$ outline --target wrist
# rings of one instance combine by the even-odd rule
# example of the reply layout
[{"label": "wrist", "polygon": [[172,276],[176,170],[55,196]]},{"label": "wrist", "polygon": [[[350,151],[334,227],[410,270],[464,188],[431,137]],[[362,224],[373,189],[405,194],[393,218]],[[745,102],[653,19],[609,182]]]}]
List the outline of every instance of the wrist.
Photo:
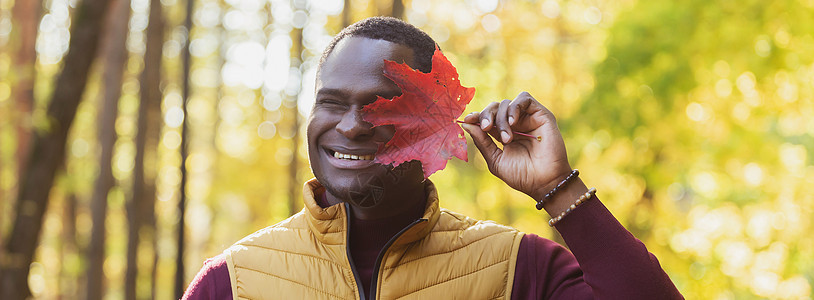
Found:
[{"label": "wrist", "polygon": [[544,202],[543,207],[551,217],[556,217],[568,209],[579,197],[587,192],[588,188],[580,178],[576,178],[567,185],[563,187],[555,194],[550,198]]},{"label": "wrist", "polygon": [[[552,192],[556,193],[555,189],[560,190],[569,183],[565,182],[570,176],[578,177],[578,171],[576,170],[572,170],[569,165],[555,172],[556,176],[545,184],[538,187],[536,191],[529,195],[537,202],[544,201],[542,202],[549,201],[549,199],[545,199],[547,195],[550,197]],[[579,179],[577,178],[573,178],[570,180]],[[577,174],[573,174],[575,171]]]}]

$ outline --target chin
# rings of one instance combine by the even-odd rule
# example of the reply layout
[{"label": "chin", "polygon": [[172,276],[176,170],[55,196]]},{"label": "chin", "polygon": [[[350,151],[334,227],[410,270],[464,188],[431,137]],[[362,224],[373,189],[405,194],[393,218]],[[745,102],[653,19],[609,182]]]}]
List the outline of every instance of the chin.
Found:
[{"label": "chin", "polygon": [[358,173],[352,177],[345,177],[339,180],[321,180],[317,178],[320,182],[330,194],[338,198],[355,206],[367,208],[376,206],[382,202],[386,186],[385,181],[382,175],[387,173],[375,174],[366,172],[364,173]]},{"label": "chin", "polygon": [[401,189],[419,185],[424,181],[422,168],[420,162],[416,161],[412,161],[407,163],[402,164],[395,168],[388,165],[377,165],[371,170],[363,172],[353,172],[349,174],[333,174],[333,176],[317,176],[317,178],[330,194],[357,207],[370,208],[377,206],[383,203],[387,194],[393,195],[397,195]]}]

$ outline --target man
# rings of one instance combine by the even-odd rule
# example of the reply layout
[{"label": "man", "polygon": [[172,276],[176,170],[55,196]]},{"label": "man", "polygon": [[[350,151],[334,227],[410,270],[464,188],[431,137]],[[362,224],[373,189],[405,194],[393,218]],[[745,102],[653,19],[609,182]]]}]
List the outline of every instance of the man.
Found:
[{"label": "man", "polygon": [[[464,127],[487,162],[490,171],[510,186],[529,195],[544,207],[573,253],[554,242],[501,225],[476,220],[441,209],[433,182],[424,179],[420,162],[413,161],[394,168],[372,163],[378,146],[393,137],[394,129],[388,126],[373,127],[362,119],[360,109],[380,96],[388,98],[401,94],[399,87],[382,75],[383,60],[401,62],[428,73],[436,44],[426,33],[395,18],[370,18],[349,26],[336,36],[323,55],[317,75],[315,104],[308,122],[307,135],[310,164],[316,178],[304,184],[304,210],[282,222],[248,236],[208,262],[187,290],[186,299],[264,298],[323,298],[368,299],[425,298],[487,299],[502,298],[529,299],[678,299],[683,298],[645,246],[624,229],[571,169],[554,115],[525,91],[513,100],[491,103],[480,112],[466,115]],[[517,137],[511,132],[523,132],[542,137],[541,141]],[[503,150],[496,145],[492,137],[503,143]]]}]

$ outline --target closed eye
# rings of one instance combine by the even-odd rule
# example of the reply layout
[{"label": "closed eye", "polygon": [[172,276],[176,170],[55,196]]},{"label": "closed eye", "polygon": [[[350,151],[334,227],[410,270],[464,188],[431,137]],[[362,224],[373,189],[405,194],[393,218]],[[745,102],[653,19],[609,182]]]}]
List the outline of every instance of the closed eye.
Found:
[{"label": "closed eye", "polygon": [[343,109],[348,107],[349,106],[345,103],[337,100],[331,99],[318,99],[315,104],[320,107],[335,109],[343,108]]},{"label": "closed eye", "polygon": [[320,105],[324,105],[333,106],[331,105],[340,106],[346,106],[348,105],[337,100],[329,99],[320,99],[319,101],[318,99],[316,104]]}]

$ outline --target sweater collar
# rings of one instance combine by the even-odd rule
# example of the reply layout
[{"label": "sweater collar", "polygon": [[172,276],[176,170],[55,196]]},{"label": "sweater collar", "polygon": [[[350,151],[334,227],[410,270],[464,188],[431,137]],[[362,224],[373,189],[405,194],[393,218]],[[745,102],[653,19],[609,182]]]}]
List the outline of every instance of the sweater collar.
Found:
[{"label": "sweater collar", "polygon": [[[311,230],[322,243],[334,245],[346,243],[347,223],[348,214],[346,205],[335,205],[324,208],[319,205],[315,197],[325,192],[323,187],[316,179],[312,179],[305,183],[303,188],[304,212],[307,217],[308,223]],[[399,245],[408,244],[421,239],[428,235],[439,219],[440,214],[439,201],[437,191],[434,185],[431,181],[427,180],[425,185],[426,205],[423,215],[420,220],[400,235],[393,245]]]}]

